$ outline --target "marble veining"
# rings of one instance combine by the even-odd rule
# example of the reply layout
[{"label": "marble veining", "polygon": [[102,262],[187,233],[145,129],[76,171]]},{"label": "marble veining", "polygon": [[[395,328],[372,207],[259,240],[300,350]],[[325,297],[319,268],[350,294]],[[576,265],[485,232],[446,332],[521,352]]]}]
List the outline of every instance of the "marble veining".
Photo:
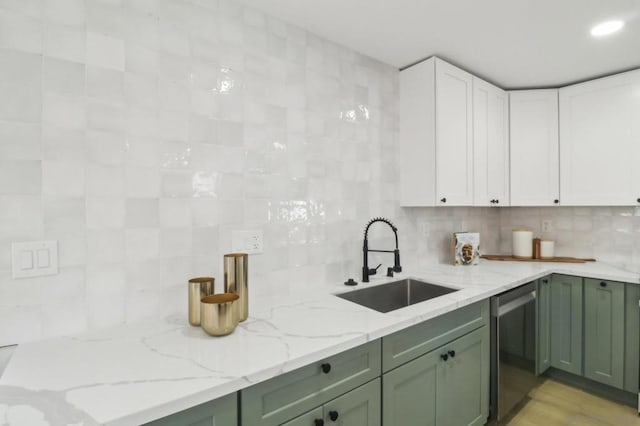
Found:
[{"label": "marble veining", "polygon": [[[480,265],[468,267],[435,264],[401,275],[460,289],[456,292],[385,314],[380,313],[334,296],[349,289],[340,284],[308,287],[288,295],[260,296],[260,303],[255,303],[249,319],[240,325],[232,335],[213,339],[198,328],[189,326],[186,317],[172,315],[162,318],[19,345],[0,379],[0,420],[7,425],[91,425],[95,424],[132,425],[147,422],[219,397],[354,347],[554,272],[640,284],[640,274],[627,269],[602,263],[569,264],[501,262],[481,261]],[[383,285],[391,279],[375,278],[369,285]]]}]

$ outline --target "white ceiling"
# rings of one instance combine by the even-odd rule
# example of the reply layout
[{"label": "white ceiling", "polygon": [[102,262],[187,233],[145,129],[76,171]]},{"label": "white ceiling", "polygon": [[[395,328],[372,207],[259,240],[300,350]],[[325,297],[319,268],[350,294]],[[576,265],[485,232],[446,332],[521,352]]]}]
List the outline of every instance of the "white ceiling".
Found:
[{"label": "white ceiling", "polygon": [[[504,88],[557,87],[570,83],[620,71],[640,67],[640,0],[243,0],[248,4],[318,35],[392,65],[401,68],[433,55],[439,56]],[[589,33],[591,26],[607,19],[622,19],[627,23],[621,32],[596,40]]]}]

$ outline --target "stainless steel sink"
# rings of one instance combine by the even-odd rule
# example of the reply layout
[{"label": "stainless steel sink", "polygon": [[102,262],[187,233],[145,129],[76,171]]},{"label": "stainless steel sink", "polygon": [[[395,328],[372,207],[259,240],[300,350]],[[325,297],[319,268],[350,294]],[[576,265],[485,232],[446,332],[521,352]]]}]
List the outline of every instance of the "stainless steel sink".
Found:
[{"label": "stainless steel sink", "polygon": [[383,313],[392,311],[457,291],[458,289],[449,288],[420,281],[409,278],[377,286],[357,290],[345,293],[339,294],[337,296],[344,299]]}]

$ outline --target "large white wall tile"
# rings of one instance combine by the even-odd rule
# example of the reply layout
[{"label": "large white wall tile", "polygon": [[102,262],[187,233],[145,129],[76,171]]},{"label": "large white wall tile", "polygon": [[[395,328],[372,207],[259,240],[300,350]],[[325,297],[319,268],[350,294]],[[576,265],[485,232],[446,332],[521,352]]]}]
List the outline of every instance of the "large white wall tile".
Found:
[{"label": "large white wall tile", "polygon": [[41,126],[37,124],[33,124],[12,122],[6,122],[0,121],[0,157],[4,160],[40,160],[42,157]]},{"label": "large white wall tile", "polygon": [[42,165],[42,178],[43,186],[42,191],[44,195],[66,196],[73,197],[81,197],[85,195],[85,169],[80,165],[72,163],[52,161],[44,161]]},{"label": "large white wall tile", "polygon": [[82,95],[85,90],[85,68],[84,64],[60,59],[45,57],[43,65],[43,73],[42,78],[44,91],[49,92],[62,93],[76,95]]},{"label": "large white wall tile", "polygon": [[44,28],[44,52],[46,56],[58,58],[76,62],[85,62],[86,53],[86,34],[83,27],[62,25],[56,23],[46,22]]},{"label": "large white wall tile", "polygon": [[42,94],[39,85],[35,87],[31,86],[21,86],[5,83],[0,80],[0,120],[37,123],[41,121],[42,115]]},{"label": "large white wall tile", "polygon": [[0,194],[31,195],[37,195],[41,193],[42,171],[41,161],[12,161],[0,160]]},{"label": "large white wall tile", "polygon": [[7,48],[34,53],[42,53],[42,44],[43,38],[42,21],[19,13],[15,13],[0,9],[0,48]]},{"label": "large white wall tile", "polygon": [[102,67],[109,68],[117,70],[124,71],[125,67],[124,41],[122,39],[93,32],[88,32],[86,44],[86,58],[87,64]]}]

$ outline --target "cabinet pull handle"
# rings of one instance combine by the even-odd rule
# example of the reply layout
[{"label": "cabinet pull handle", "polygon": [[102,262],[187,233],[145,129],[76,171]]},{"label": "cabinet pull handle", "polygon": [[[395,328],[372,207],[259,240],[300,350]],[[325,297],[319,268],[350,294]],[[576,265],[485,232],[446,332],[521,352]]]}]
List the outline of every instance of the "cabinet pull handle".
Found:
[{"label": "cabinet pull handle", "polygon": [[445,197],[440,200],[442,203],[446,203],[446,197]]},{"label": "cabinet pull handle", "polygon": [[314,426],[324,426],[324,420],[322,419],[315,419],[314,422]]},{"label": "cabinet pull handle", "polygon": [[607,283],[603,281],[601,283],[600,281],[600,286],[603,287],[607,287]]},{"label": "cabinet pull handle", "polygon": [[547,279],[543,279],[542,281],[544,284],[548,284],[549,281]]},{"label": "cabinet pull handle", "polygon": [[331,370],[331,364],[327,363],[323,363],[321,366],[322,372],[326,374],[328,374]]},{"label": "cabinet pull handle", "polygon": [[449,355],[445,353],[446,354],[441,354],[440,356],[442,360],[446,362],[448,360],[449,356]]},{"label": "cabinet pull handle", "polygon": [[454,358],[456,354],[454,350],[449,350],[451,351],[448,351],[449,356],[452,358]]},{"label": "cabinet pull handle", "polygon": [[335,422],[338,418],[339,417],[339,413],[336,411],[331,411],[329,412],[329,416],[331,420],[331,421]]}]

